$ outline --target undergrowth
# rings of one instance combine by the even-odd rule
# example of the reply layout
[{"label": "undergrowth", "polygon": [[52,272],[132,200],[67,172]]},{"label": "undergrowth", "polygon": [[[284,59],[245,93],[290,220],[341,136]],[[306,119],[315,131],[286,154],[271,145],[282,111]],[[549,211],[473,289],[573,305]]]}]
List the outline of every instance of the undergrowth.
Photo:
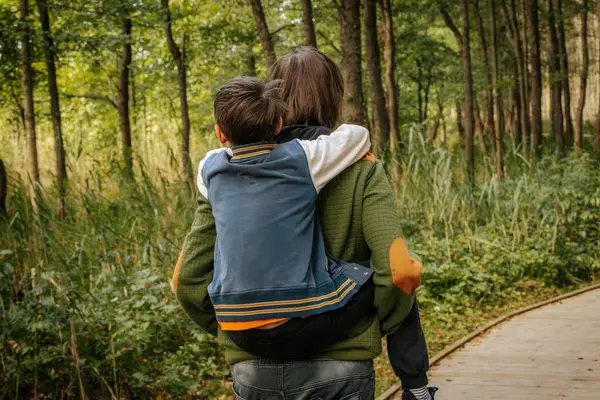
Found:
[{"label": "undergrowth", "polygon": [[[228,369],[214,339],[198,330],[183,314],[172,295],[169,281],[180,245],[191,224],[195,203],[183,184],[173,183],[157,170],[151,173],[141,166],[134,183],[123,181],[117,167],[80,174],[70,180],[67,219],[60,221],[54,213],[53,188],[49,188],[44,201],[32,206],[26,185],[14,171],[10,175],[8,214],[0,223],[0,393],[2,398],[61,398],[86,396],[90,398],[214,398],[228,393]],[[398,187],[398,200],[405,233],[413,250],[422,257],[425,265],[419,299],[425,328],[432,350],[455,338],[452,333],[467,331],[475,324],[531,299],[551,295],[571,286],[593,281],[600,268],[600,172],[597,162],[586,156],[562,158],[551,154],[531,165],[520,157],[516,148],[506,153],[507,177],[502,183],[492,178],[492,160],[479,160],[478,184],[463,185],[462,157],[443,148],[433,149],[416,134],[407,144],[403,183]]]}]

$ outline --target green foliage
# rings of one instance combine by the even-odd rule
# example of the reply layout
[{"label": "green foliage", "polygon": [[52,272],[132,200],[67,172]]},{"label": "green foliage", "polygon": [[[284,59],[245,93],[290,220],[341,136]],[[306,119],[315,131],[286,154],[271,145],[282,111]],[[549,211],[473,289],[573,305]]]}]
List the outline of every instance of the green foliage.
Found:
[{"label": "green foliage", "polygon": [[[119,169],[100,170],[71,178],[68,219],[60,222],[53,214],[53,204],[41,204],[35,214],[22,183],[15,173],[10,175],[9,218],[0,223],[0,288],[2,311],[0,322],[1,391],[19,399],[36,392],[52,398],[77,394],[79,382],[75,359],[79,358],[80,372],[85,391],[128,398],[170,397],[211,398],[227,391],[228,370],[214,340],[193,327],[177,306],[168,284],[181,242],[192,221],[194,203],[181,185],[165,178],[164,172],[145,165],[138,171],[136,184],[110,184],[119,180]],[[508,154],[507,180],[501,183],[492,179],[487,160],[480,160],[480,182],[473,190],[461,184],[462,158],[447,148],[432,149],[414,129],[407,144],[408,157],[399,196],[404,230],[411,246],[424,259],[424,285],[419,294],[423,312],[437,322],[436,328],[452,325],[473,314],[474,309],[502,308],[533,288],[559,288],[593,280],[600,268],[600,174],[597,163],[589,158],[563,159],[548,156],[531,169],[516,153]],[[431,345],[436,347],[437,337],[431,338]],[[77,340],[76,349],[71,340],[72,334]]]},{"label": "green foliage", "polygon": [[[136,187],[121,187],[120,196],[113,199],[105,197],[100,186],[92,187],[86,192],[74,193],[69,201],[71,217],[65,221],[55,219],[43,204],[36,216],[18,181],[13,181],[10,199],[12,220],[1,222],[0,281],[2,312],[0,322],[0,353],[2,360],[0,391],[15,398],[27,398],[35,391],[51,398],[77,394],[79,382],[74,360],[78,359],[85,391],[106,397],[120,393],[121,398],[146,398],[163,396],[205,398],[220,387],[219,381],[228,375],[228,371],[214,339],[195,328],[178,307],[170,289],[169,279],[178,246],[193,214],[193,199],[177,195],[186,191],[177,185],[159,188],[142,177]],[[90,176],[100,183],[108,177]],[[168,189],[169,201],[164,196]],[[73,335],[78,343],[70,341]]]},{"label": "green foliage", "polygon": [[[463,312],[474,304],[501,305],[517,291],[522,282],[531,280],[550,287],[563,287],[593,280],[600,269],[600,175],[597,162],[587,157],[576,159],[559,159],[547,156],[532,170],[514,152],[509,173],[509,179],[501,183],[489,178],[481,177],[483,182],[472,190],[454,175],[461,161],[444,149],[429,149],[419,135],[411,136],[409,147],[410,156],[399,198],[403,213],[406,233],[411,237],[415,251],[423,257],[425,267],[423,279],[427,282],[422,292],[425,302],[438,302],[451,303],[457,312]],[[479,163],[486,166],[485,159]]]},{"label": "green foliage", "polygon": [[[69,178],[67,185],[67,219],[56,218],[53,141],[39,21],[33,0],[30,4],[37,132],[44,200],[32,207],[26,175],[20,82],[18,1],[0,0],[0,148],[9,173],[8,217],[0,220],[0,398],[76,398],[81,385],[90,398],[214,398],[227,391],[228,370],[215,341],[195,328],[179,308],[168,284],[179,248],[193,218],[194,200],[187,194],[179,168],[179,117],[176,67],[166,45],[160,2],[49,0],[50,17],[57,54],[58,83]],[[532,165],[522,158],[518,145],[505,140],[506,181],[494,180],[494,159],[477,151],[477,185],[465,186],[460,138],[453,126],[456,102],[463,96],[462,75],[457,44],[439,15],[439,1],[393,0],[400,117],[404,147],[404,179],[397,189],[404,230],[414,250],[424,259],[423,287],[419,293],[429,345],[435,350],[449,339],[448,331],[464,333],[491,310],[503,312],[529,293],[553,294],[557,290],[594,280],[600,268],[600,170],[597,162],[586,156],[561,158],[546,145],[546,156]],[[174,39],[185,55],[187,65],[192,159],[198,160],[206,150],[219,146],[213,136],[212,99],[217,88],[230,77],[248,73],[254,59],[256,75],[266,78],[266,69],[250,8],[244,0],[170,0]],[[121,20],[125,14],[132,17],[131,115],[136,182],[122,182],[118,141],[119,121],[117,109],[118,61],[122,45]],[[302,12],[297,1],[262,0],[277,55],[303,43]],[[319,48],[340,64],[339,23],[335,1],[312,0]],[[499,18],[500,87],[508,110],[511,105],[513,54],[505,37],[506,20]],[[436,149],[420,133],[433,120],[438,98],[444,107],[444,123],[448,125],[448,142]],[[485,90],[480,41],[473,27],[471,41],[476,96]],[[579,11],[575,3],[567,3],[564,10],[568,22]],[[421,110],[428,115],[421,126],[411,126],[419,117],[419,93]],[[449,10],[458,22],[455,4],[448,1]],[[576,29],[569,23],[566,30],[573,37]],[[585,121],[587,134],[594,130],[589,121]],[[484,25],[488,27],[488,14],[483,12]],[[482,11],[490,3],[481,0]]]}]

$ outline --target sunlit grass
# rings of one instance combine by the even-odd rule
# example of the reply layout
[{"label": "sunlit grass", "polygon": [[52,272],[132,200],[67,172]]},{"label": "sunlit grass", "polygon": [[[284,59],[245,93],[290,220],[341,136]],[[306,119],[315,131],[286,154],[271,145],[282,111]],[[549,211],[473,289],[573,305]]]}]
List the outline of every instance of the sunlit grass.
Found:
[{"label": "sunlit grass", "polygon": [[[36,214],[29,198],[24,161],[18,158],[20,142],[7,141],[10,188],[7,219],[0,223],[0,348],[1,362],[0,391],[14,398],[29,397],[34,391],[53,398],[78,395],[80,377],[85,390],[124,397],[189,398],[212,398],[228,394],[228,371],[215,340],[201,333],[182,313],[169,289],[169,280],[181,243],[191,224],[196,203],[181,181],[177,134],[164,139],[164,128],[148,129],[147,136],[137,135],[135,183],[122,178],[118,150],[86,149],[77,160],[70,146],[67,219],[59,220],[56,215],[51,143],[42,137],[40,149],[44,196]],[[503,183],[493,178],[493,160],[483,156],[478,162],[478,184],[473,187],[464,185],[462,153],[444,148],[434,148],[413,131],[407,137],[403,182],[396,183],[403,230],[411,246],[424,260],[423,286],[419,292],[423,323],[432,353],[498,315],[594,279],[599,267],[600,172],[597,163],[589,157],[561,158],[549,154],[532,166],[508,143],[506,152],[507,178]],[[396,381],[383,354],[376,362],[378,392]],[[193,137],[193,161],[217,144],[211,132]],[[80,372],[75,368],[75,358],[80,358]]]}]

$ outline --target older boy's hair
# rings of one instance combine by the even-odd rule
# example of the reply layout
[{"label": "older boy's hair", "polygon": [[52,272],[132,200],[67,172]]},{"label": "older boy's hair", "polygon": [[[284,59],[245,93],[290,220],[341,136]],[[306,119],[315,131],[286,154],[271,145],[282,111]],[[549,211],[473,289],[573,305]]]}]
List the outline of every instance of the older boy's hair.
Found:
[{"label": "older boy's hair", "polygon": [[317,49],[310,47],[299,47],[282,56],[273,66],[271,70],[270,79],[284,80],[279,90],[287,106],[287,112],[284,118],[284,125],[291,125],[299,123],[324,126],[332,129],[338,121],[344,92],[344,85],[341,71],[331,59]]},{"label": "older boy's hair", "polygon": [[256,142],[273,141],[280,119],[284,114],[286,106],[279,94],[279,87],[282,81],[276,80],[266,83],[260,78],[243,76],[233,79],[220,88],[214,100],[214,113],[216,122],[232,145],[242,145]]}]

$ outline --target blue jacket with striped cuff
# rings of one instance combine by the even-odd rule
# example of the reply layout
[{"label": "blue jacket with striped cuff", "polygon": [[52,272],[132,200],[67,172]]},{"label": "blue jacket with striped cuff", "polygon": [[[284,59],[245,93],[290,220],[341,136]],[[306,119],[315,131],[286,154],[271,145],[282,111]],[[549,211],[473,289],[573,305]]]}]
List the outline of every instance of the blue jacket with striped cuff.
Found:
[{"label": "blue jacket with striped cuff", "polygon": [[259,143],[210,151],[200,164],[197,183],[200,193],[210,201],[215,219],[217,235],[215,247],[214,277],[208,289],[219,322],[242,322],[274,318],[288,318],[314,315],[342,307],[372,275],[372,269],[356,264],[335,260],[327,255],[315,208],[318,193],[326,183],[365,154],[370,147],[368,130],[352,125],[342,125],[336,132],[313,141],[294,140],[285,144]]}]

